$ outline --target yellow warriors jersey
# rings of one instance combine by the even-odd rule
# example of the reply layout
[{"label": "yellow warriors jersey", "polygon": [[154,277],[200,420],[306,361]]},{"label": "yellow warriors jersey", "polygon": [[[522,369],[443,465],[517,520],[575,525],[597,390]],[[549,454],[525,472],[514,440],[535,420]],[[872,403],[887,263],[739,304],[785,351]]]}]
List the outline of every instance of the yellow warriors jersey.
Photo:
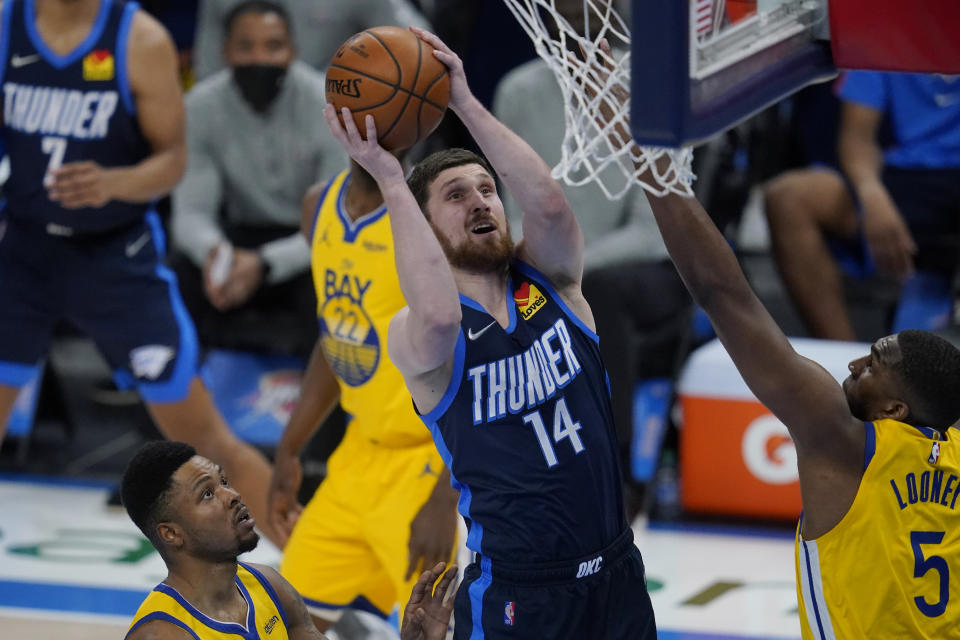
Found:
[{"label": "yellow warriors jersey", "polygon": [[930,428],[920,428],[891,420],[881,420],[867,424],[866,468],[856,496],[846,516],[832,529],[814,540],[803,540],[798,526],[795,549],[799,610],[803,639],[886,640],[960,638],[960,483],[960,431],[949,429],[946,438]]},{"label": "yellow warriors jersey", "polygon": [[326,356],[341,384],[341,407],[352,417],[348,433],[388,447],[405,447],[431,442],[431,435],[415,412],[401,374],[388,358],[386,344],[389,323],[395,314],[406,305],[397,276],[390,219],[383,206],[353,222],[345,210],[344,199],[350,176],[346,170],[330,182],[319,199],[311,242],[311,265],[318,302],[318,318],[321,343]]},{"label": "yellow warriors jersey", "polygon": [[141,605],[135,615],[127,635],[142,624],[160,619],[180,627],[196,640],[235,640],[239,637],[266,640],[288,640],[286,613],[280,604],[274,589],[265,576],[255,568],[239,562],[236,583],[247,604],[247,618],[244,624],[215,620],[200,612],[177,591],[165,583],[161,583],[154,588]]}]

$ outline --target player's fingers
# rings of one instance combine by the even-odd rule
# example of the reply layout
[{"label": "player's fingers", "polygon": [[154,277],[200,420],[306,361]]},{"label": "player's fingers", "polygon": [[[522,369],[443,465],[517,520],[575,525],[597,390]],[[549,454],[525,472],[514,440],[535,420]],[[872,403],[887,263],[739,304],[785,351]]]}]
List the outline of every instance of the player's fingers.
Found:
[{"label": "player's fingers", "polygon": [[421,39],[428,43],[436,49],[442,51],[452,53],[452,51],[438,36],[431,32],[416,26],[409,26],[410,30]]},{"label": "player's fingers", "polygon": [[95,181],[85,178],[74,178],[66,182],[54,184],[48,191],[51,199],[63,200],[94,199],[97,192],[97,187]]},{"label": "player's fingers", "polygon": [[86,170],[63,175],[55,176],[48,186],[51,189],[58,190],[76,188],[89,188],[96,184],[97,177],[95,172]]},{"label": "player's fingers", "polygon": [[349,150],[351,142],[348,138],[344,125],[337,113],[336,109],[332,104],[328,104],[323,112],[329,128],[335,139],[345,148]]},{"label": "player's fingers", "polygon": [[455,54],[438,49],[434,49],[434,56],[449,69],[455,70],[460,68],[460,58]]},{"label": "player's fingers", "polygon": [[378,139],[375,120],[371,114],[367,114],[364,119],[366,131],[366,141],[372,143],[376,143]]},{"label": "player's fingers", "polygon": [[327,103],[322,111],[325,120],[334,136],[339,140],[343,140],[343,129],[342,124],[337,116],[336,109],[333,104]]},{"label": "player's fingers", "polygon": [[290,510],[287,514],[285,524],[284,522],[284,527],[289,534],[292,534],[301,514],[302,510]]},{"label": "player's fingers", "polygon": [[60,205],[66,208],[79,208],[93,206],[94,202],[92,196],[84,190],[72,190],[67,192],[60,192],[55,195],[51,194],[51,199],[59,202]]},{"label": "player's fingers", "polygon": [[94,163],[87,161],[78,161],[64,164],[51,170],[50,174],[54,179],[68,177],[81,173],[90,171],[96,166]]},{"label": "player's fingers", "polygon": [[424,572],[417,580],[412,589],[409,604],[412,605],[418,604],[423,601],[424,596],[427,592],[429,586],[432,582],[428,573],[430,572]]},{"label": "player's fingers", "polygon": [[285,520],[287,512],[286,496],[284,492],[280,491],[273,491],[268,494],[268,519],[270,523],[275,525]]},{"label": "player's fingers", "polygon": [[90,207],[93,205],[84,201],[75,199],[71,199],[69,200],[63,200],[59,201],[60,206],[66,209],[78,209]]},{"label": "player's fingers", "polygon": [[341,113],[347,137],[351,144],[356,145],[363,141],[362,140],[357,125],[349,108],[345,106],[341,108]]},{"label": "player's fingers", "polygon": [[420,559],[423,555],[417,550],[412,549],[411,547],[408,558],[408,567],[404,579],[409,580],[416,571],[420,563]]},{"label": "player's fingers", "polygon": [[438,576],[442,573],[445,562],[452,556],[452,547],[445,547],[441,544],[435,545],[424,554],[424,567],[433,567]]},{"label": "player's fingers", "polygon": [[451,584],[458,575],[458,567],[456,564],[452,564],[441,577],[435,588],[435,594],[440,596],[441,600],[446,600],[449,594]]},{"label": "player's fingers", "polygon": [[422,40],[434,48],[434,56],[448,67],[458,68],[463,65],[460,59],[439,37],[432,33],[423,29],[411,25],[410,30]]}]

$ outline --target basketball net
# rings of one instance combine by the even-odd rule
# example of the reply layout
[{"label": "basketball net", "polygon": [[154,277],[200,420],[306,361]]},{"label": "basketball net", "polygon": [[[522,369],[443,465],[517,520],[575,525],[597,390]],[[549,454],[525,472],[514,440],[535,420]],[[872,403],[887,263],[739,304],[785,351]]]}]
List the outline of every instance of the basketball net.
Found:
[{"label": "basketball net", "polygon": [[[611,5],[611,0],[583,0],[583,10],[586,24],[582,34],[577,32],[555,7],[555,0],[503,0],[532,40],[539,55],[550,67],[561,87],[564,103],[565,129],[560,163],[551,171],[553,176],[574,187],[596,182],[610,200],[619,199],[633,186],[638,184],[652,194],[661,195],[671,192],[692,196],[692,148],[675,149],[639,146],[631,141],[621,142],[617,131],[629,131],[629,115],[630,63],[630,29]],[[609,55],[599,47],[605,37],[612,49]],[[557,35],[551,35],[548,24],[555,23]],[[585,60],[569,52],[583,50]],[[663,157],[670,162],[657,163]]]}]

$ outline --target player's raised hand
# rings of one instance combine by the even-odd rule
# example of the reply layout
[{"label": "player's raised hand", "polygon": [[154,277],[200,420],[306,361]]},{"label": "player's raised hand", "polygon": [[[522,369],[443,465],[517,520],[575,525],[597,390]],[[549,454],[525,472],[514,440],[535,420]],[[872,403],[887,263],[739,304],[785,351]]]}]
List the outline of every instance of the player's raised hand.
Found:
[{"label": "player's raised hand", "polygon": [[441,640],[446,637],[453,609],[456,586],[450,587],[457,575],[458,569],[457,565],[451,565],[444,573],[445,563],[440,562],[431,569],[423,572],[414,586],[409,600],[405,607],[400,634],[402,640]]},{"label": "player's raised hand", "polygon": [[398,159],[379,144],[373,115],[365,116],[366,137],[361,136],[349,108],[343,107],[339,118],[334,106],[328,103],[323,110],[324,117],[333,135],[353,159],[357,161],[381,186],[390,179],[403,179],[403,169]]},{"label": "player's raised hand", "polygon": [[456,505],[459,493],[453,490],[445,481],[443,487],[438,487],[421,508],[411,523],[408,550],[408,568],[404,579],[409,579],[421,567],[425,569],[450,558],[456,541],[457,517]]},{"label": "player's raised hand", "polygon": [[109,170],[92,161],[78,161],[64,164],[50,171],[44,180],[50,199],[69,209],[92,207],[97,208],[104,206],[112,199],[110,175]]},{"label": "player's raised hand", "polygon": [[299,457],[283,447],[277,447],[274,459],[273,471],[268,492],[268,520],[272,528],[287,540],[302,510],[302,506],[297,502],[297,496],[302,480],[302,469]]},{"label": "player's raised hand", "polygon": [[450,78],[450,96],[449,107],[456,112],[460,106],[464,105],[473,97],[468,85],[464,70],[463,63],[459,56],[455,53],[435,34],[420,28],[411,26],[410,30],[422,40],[434,48],[434,56],[447,67]]},{"label": "player's raised hand", "polygon": [[[612,51],[609,42],[606,38],[602,38],[598,44],[601,53],[593,56],[580,45],[582,57],[590,63],[587,72],[582,80],[584,92],[589,99],[594,100],[599,93],[598,88],[603,88],[610,84],[615,68]],[[619,83],[614,83],[605,93],[606,97],[600,100],[597,123],[601,130],[606,129],[610,123],[615,121],[618,114],[630,100],[629,91]],[[631,143],[632,136],[622,122],[616,122],[608,137],[612,145],[617,148]],[[574,59],[574,53],[569,51],[568,56]],[[579,66],[579,62],[575,62],[573,66]]]}]

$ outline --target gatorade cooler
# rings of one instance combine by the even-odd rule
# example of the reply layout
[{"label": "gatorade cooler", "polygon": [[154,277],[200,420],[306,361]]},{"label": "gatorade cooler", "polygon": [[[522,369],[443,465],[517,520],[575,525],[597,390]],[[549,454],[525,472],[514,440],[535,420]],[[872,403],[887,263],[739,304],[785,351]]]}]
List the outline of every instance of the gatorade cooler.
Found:
[{"label": "gatorade cooler", "polygon": [[[714,340],[694,351],[683,369],[678,385],[679,402],[682,410],[681,455],[682,502],[684,509],[693,512],[779,519],[795,519],[801,510],[796,450],[785,426],[756,400],[718,340]],[[848,362],[869,353],[870,344],[791,338],[791,342],[797,352],[821,364],[840,382],[848,375]]]}]

